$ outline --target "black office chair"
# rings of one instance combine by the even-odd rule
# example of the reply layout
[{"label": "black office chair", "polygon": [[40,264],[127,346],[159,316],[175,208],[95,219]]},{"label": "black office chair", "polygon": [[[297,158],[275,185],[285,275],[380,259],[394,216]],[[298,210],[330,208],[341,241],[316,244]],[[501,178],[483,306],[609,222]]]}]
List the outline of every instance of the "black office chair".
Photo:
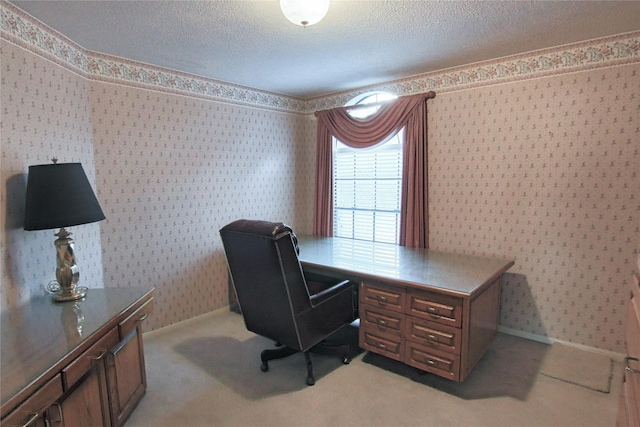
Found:
[{"label": "black office chair", "polygon": [[282,223],[251,220],[238,220],[223,227],[220,232],[231,276],[240,308],[248,330],[273,340],[282,347],[264,350],[261,355],[263,373],[269,370],[268,361],[303,351],[307,365],[307,385],[313,385],[315,380],[309,351],[333,352],[341,355],[343,363],[348,364],[352,360],[349,345],[325,346],[325,341],[330,335],[357,319],[357,286],[347,280],[341,281],[326,277],[305,275],[298,259],[297,239],[291,228]]}]

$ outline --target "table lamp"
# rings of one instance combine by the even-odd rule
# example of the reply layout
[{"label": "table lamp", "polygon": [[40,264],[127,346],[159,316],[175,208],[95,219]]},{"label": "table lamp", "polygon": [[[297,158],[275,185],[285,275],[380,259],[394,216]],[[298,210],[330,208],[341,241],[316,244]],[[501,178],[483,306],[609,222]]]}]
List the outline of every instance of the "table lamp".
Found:
[{"label": "table lamp", "polygon": [[53,294],[54,301],[71,301],[83,298],[87,291],[86,287],[77,286],[79,278],[79,269],[75,260],[73,239],[64,227],[91,223],[106,219],[104,214],[80,163],[57,164],[57,159],[53,158],[53,164],[29,166],[26,194],[24,230],[40,230],[60,228],[59,232],[55,234],[58,238],[54,243],[57,255],[56,279],[61,289]]}]

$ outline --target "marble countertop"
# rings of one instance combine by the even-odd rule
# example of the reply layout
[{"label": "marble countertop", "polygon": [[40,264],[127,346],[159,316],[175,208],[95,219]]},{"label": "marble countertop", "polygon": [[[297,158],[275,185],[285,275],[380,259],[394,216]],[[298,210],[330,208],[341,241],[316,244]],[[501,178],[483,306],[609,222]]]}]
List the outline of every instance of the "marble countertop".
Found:
[{"label": "marble countertop", "polygon": [[363,278],[424,288],[432,288],[449,293],[470,296],[514,265],[514,261],[508,260],[443,252],[426,249],[409,248],[391,244],[377,243],[341,238],[321,238],[312,236],[298,235],[300,251],[299,258],[303,266],[314,266]]},{"label": "marble countertop", "polygon": [[0,323],[0,350],[1,400],[3,404],[22,388],[42,375],[60,360],[84,343],[91,335],[111,322],[113,318],[124,312],[142,298],[149,297],[154,288],[122,288],[89,289],[86,297],[81,300],[69,302],[54,302],[48,294],[34,299],[27,304],[2,312]]}]

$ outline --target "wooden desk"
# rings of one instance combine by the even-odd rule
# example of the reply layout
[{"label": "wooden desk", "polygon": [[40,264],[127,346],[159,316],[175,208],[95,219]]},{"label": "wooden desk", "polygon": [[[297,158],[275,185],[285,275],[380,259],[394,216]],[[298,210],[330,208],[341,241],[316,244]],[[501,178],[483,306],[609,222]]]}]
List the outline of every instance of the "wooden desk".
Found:
[{"label": "wooden desk", "polygon": [[514,261],[456,254],[338,238],[319,238],[308,236],[298,236],[300,249],[299,257],[305,271],[322,273],[350,279],[359,282],[360,347],[455,381],[464,381],[496,336],[500,305],[500,283],[502,274],[514,265]]},{"label": "wooden desk", "polygon": [[49,296],[40,297],[23,306],[3,312],[0,325],[1,339],[1,422],[2,426],[24,425],[40,426],[53,424],[71,426],[121,426],[147,390],[140,324],[153,309],[153,288],[110,288],[106,289],[89,289],[86,298],[76,302],[55,303]]},{"label": "wooden desk", "polygon": [[[640,427],[640,275],[634,274],[630,289],[630,299],[628,302],[625,338],[627,356],[625,359],[625,369],[623,379],[623,383],[621,387],[617,422],[616,427]],[[638,265],[640,268],[640,253],[638,256]]]}]

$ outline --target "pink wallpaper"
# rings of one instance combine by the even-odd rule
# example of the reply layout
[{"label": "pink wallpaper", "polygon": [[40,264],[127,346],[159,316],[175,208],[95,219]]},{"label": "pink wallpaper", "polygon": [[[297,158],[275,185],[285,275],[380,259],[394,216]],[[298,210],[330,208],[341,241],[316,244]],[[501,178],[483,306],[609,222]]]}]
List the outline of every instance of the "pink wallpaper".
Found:
[{"label": "pink wallpaper", "polygon": [[[300,144],[314,131],[308,120],[300,116],[197,99],[98,82],[91,84],[97,177],[108,220],[101,226],[105,286],[156,286],[157,302],[151,325],[163,326],[228,305],[227,269],[218,232],[221,227],[237,218],[259,218],[290,223],[299,230],[309,229],[312,194],[305,189],[313,188],[312,176],[304,171],[310,170],[310,145]],[[296,187],[301,187],[296,198]]]},{"label": "pink wallpaper", "polygon": [[[233,219],[249,217],[288,221],[300,232],[310,231],[315,157],[315,109],[340,105],[346,99],[373,88],[304,101],[225,84],[87,52],[1,1],[2,123],[0,213],[3,217],[1,310],[25,302],[53,278],[54,259],[51,232],[24,232],[21,223],[27,169],[29,164],[46,163],[54,155],[66,161],[81,161],[95,187],[108,220],[73,229],[83,285],[90,286],[156,286],[158,301],[147,327],[162,327],[227,305],[226,271],[217,229]],[[379,86],[401,95],[434,89],[438,96],[429,103],[431,246],[436,249],[516,258],[516,265],[507,276],[503,288],[501,325],[512,332],[554,338],[612,351],[622,351],[622,327],[627,288],[640,240],[639,115],[640,33],[558,48],[427,75]]]},{"label": "pink wallpaper", "polygon": [[[91,110],[86,79],[34,55],[3,40],[1,54],[1,71],[0,104],[2,109],[1,146],[1,163],[0,210],[2,217],[2,263],[0,309],[5,309],[26,302],[33,294],[44,294],[44,285],[55,279],[56,255],[54,244],[56,230],[23,231],[24,202],[28,165],[49,164],[52,157],[57,157],[60,163],[81,162],[91,183],[95,183],[94,148],[92,139]],[[80,269],[80,284],[91,288],[102,287],[103,281],[99,224],[89,224],[69,228],[75,241],[76,258]]]},{"label": "pink wallpaper", "polygon": [[429,111],[430,217],[431,247],[442,250],[511,258],[517,260],[503,287],[501,326],[542,336],[555,337],[578,344],[613,350],[623,347],[622,327],[637,244],[640,237],[640,141],[639,124],[640,65],[634,64],[442,94],[434,99]]}]

